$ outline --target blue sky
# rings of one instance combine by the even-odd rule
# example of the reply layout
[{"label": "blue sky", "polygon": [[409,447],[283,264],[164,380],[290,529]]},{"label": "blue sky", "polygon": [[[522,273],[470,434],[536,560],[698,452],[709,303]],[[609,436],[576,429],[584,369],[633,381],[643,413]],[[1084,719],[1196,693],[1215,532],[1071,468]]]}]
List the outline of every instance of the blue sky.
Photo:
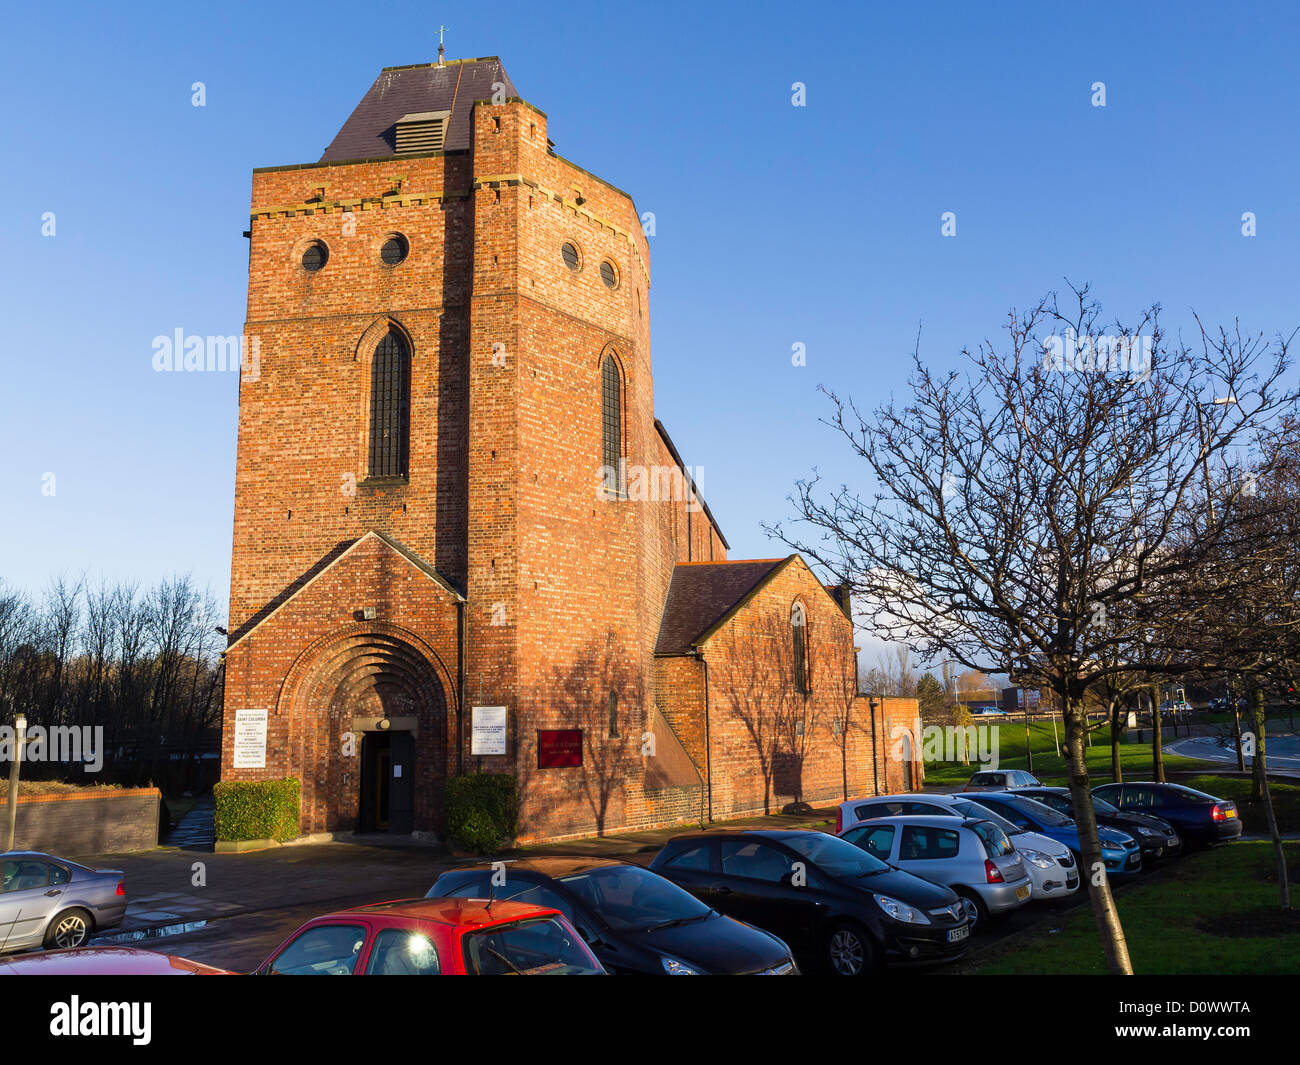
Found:
[{"label": "blue sky", "polygon": [[[656,219],[650,301],[657,407],[739,557],[784,554],[759,525],[789,515],[792,483],[816,466],[833,481],[863,475],[827,427],[823,383],[873,406],[904,385],[918,321],[926,360],[950,365],[961,347],[997,335],[1006,312],[1072,280],[1089,281],[1109,312],[1126,316],[1158,300],[1172,326],[1190,324],[1190,310],[1272,333],[1300,325],[1297,297],[1297,5],[1101,4],[1062,6],[735,4],[700,10],[696,5],[390,3],[379,9],[321,3],[69,5],[9,11],[0,85],[8,105],[0,131],[0,284],[6,400],[0,420],[0,578],[36,589],[55,572],[145,580],[188,571],[224,599],[228,582],[236,418],[234,377],[153,372],[151,339],[163,333],[238,334],[245,316],[247,211],[252,167],[315,161],[383,66],[434,60],[439,22],[448,25],[448,57],[500,54],[521,95],[547,112],[558,152],[630,192]],[[942,212],[956,212],[957,236],[940,236]],[[1257,214],[1257,236],[1241,236],[1242,212]],[[1105,82],[1107,107],[1091,106],[1093,82]],[[806,84],[806,107],[791,106],[792,83]],[[191,106],[193,82],[206,84],[206,107]],[[806,345],[807,366],[790,365],[794,343]],[[43,213],[55,212],[55,236],[42,236]],[[42,494],[43,474],[55,474],[55,495]]]}]

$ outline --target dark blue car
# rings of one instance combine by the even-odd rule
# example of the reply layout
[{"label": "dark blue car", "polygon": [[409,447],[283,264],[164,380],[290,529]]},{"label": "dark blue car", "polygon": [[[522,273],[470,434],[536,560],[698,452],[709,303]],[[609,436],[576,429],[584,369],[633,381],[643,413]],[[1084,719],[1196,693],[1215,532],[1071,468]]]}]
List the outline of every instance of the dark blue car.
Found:
[{"label": "dark blue car", "polygon": [[1126,783],[1104,784],[1093,789],[1093,794],[1102,798],[1124,811],[1153,815],[1172,824],[1181,836],[1185,844],[1199,846],[1235,839],[1242,834],[1243,827],[1234,802],[1176,784],[1148,782]]},{"label": "dark blue car", "polygon": [[[979,794],[978,803],[1011,821],[1023,830],[1040,833],[1069,847],[1082,869],[1082,847],[1075,820],[1035,800],[1005,792],[991,792]],[[1098,826],[1098,832],[1107,875],[1113,879],[1123,879],[1141,872],[1141,853],[1139,845],[1128,833],[1115,829]]]}]

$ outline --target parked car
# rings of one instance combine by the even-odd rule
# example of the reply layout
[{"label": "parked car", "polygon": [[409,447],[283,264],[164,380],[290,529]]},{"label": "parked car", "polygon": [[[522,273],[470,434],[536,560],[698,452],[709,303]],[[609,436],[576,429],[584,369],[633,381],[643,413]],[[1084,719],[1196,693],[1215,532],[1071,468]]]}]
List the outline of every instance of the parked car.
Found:
[{"label": "parked car", "polygon": [[[1082,846],[1075,820],[1033,799],[1003,791],[986,793],[978,802],[1024,829],[1046,835],[1068,846],[1074,854],[1076,862],[1082,864]],[[1098,831],[1103,861],[1108,876],[1116,880],[1134,876],[1141,871],[1141,853],[1139,845],[1128,833],[1111,828],[1099,826]]]},{"label": "parked car", "polygon": [[510,900],[551,907],[565,914],[609,973],[676,975],[739,974],[785,975],[799,972],[789,947],[773,934],[719,913],[667,878],[633,863],[610,859],[578,857],[549,857],[507,861],[494,867],[504,871],[505,884],[493,885],[494,862],[473,862],[442,874],[429,891],[429,896]]},{"label": "parked car", "polygon": [[838,975],[862,975],[884,964],[933,964],[959,956],[969,947],[970,917],[961,899],[949,889],[894,868],[844,840],[816,831],[753,830],[694,833],[673,838],[655,857],[650,868],[675,882],[709,906],[779,936],[812,963],[821,962]]},{"label": "parked car", "polygon": [[84,946],[93,934],[118,925],[124,917],[128,901],[122,872],[117,870],[98,870],[42,852],[15,851],[0,854],[2,881],[0,888],[0,953],[37,948],[72,948]]},{"label": "parked car", "polygon": [[1235,839],[1242,834],[1243,828],[1234,802],[1177,784],[1148,782],[1103,784],[1093,789],[1094,796],[1099,796],[1125,812],[1151,814],[1171,824],[1187,846],[1202,846]]},{"label": "parked car", "polygon": [[173,955],[124,946],[101,946],[37,952],[17,957],[0,959],[0,975],[117,976],[207,975],[233,975],[229,971]]},{"label": "parked car", "polygon": [[1032,881],[1034,899],[1048,899],[1066,896],[1076,891],[1080,883],[1078,867],[1072,852],[1067,846],[1049,837],[1023,829],[964,794],[911,793],[854,800],[841,804],[837,819],[837,835],[843,835],[845,829],[871,819],[904,815],[927,815],[985,819],[993,822],[1008,836],[1022,858]]},{"label": "parked car", "polygon": [[[1144,860],[1171,858],[1182,852],[1182,841],[1170,823],[1157,817],[1132,811],[1122,811],[1103,798],[1094,794],[1092,798],[1097,824],[1125,832],[1138,841]],[[1038,801],[1071,818],[1075,818],[1073,801],[1066,787],[1011,788],[1008,794],[1019,794]]]},{"label": "parked car", "polygon": [[947,815],[908,815],[870,820],[846,831],[842,838],[895,867],[949,888],[970,904],[976,927],[986,924],[991,916],[1007,913],[1030,901],[1033,884],[1020,856],[1005,833],[988,819],[964,818],[959,820]]},{"label": "parked car", "polygon": [[1040,786],[1041,782],[1029,772],[1018,770],[982,770],[974,773],[963,788],[964,792],[983,791],[995,791],[1018,786]]},{"label": "parked car", "polygon": [[976,707],[972,712],[972,716],[1009,716],[1008,711],[992,705]]},{"label": "parked car", "polygon": [[323,915],[305,923],[274,950],[254,974],[317,975],[597,975],[605,970],[564,916],[553,908],[517,902],[487,902],[463,899],[412,899],[369,905]]}]

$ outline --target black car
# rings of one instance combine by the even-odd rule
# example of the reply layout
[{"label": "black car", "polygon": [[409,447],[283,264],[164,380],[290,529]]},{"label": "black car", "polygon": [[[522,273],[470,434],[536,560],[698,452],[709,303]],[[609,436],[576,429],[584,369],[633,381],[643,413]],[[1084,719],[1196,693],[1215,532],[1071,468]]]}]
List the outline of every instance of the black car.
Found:
[{"label": "black car", "polygon": [[609,859],[578,857],[549,857],[510,861],[468,863],[442,874],[425,897],[459,897],[519,901],[554,907],[567,916],[609,973],[676,975],[737,974],[794,975],[798,970],[789,947],[774,935],[718,913],[667,879],[635,864]]},{"label": "black car", "polygon": [[960,956],[969,946],[970,921],[962,901],[951,890],[898,870],[844,840],[816,831],[753,830],[698,833],[673,838],[656,856],[650,867],[679,884],[707,905],[783,937],[804,961],[828,966],[839,975],[857,975],[874,970],[880,963],[931,964]]},{"label": "black car", "polygon": [[[1182,842],[1177,832],[1167,821],[1149,814],[1121,810],[1100,796],[1093,794],[1093,803],[1097,824],[1123,830],[1138,841],[1144,860],[1171,858],[1182,851]],[[1008,789],[1010,794],[1017,794],[1032,798],[1074,819],[1074,807],[1068,788],[1040,786]]]},{"label": "black car", "polygon": [[1149,782],[1125,783],[1103,784],[1093,789],[1093,794],[1106,800],[1123,811],[1150,814],[1170,823],[1178,832],[1187,846],[1201,846],[1235,839],[1242,834],[1243,828],[1234,802],[1176,784]]}]

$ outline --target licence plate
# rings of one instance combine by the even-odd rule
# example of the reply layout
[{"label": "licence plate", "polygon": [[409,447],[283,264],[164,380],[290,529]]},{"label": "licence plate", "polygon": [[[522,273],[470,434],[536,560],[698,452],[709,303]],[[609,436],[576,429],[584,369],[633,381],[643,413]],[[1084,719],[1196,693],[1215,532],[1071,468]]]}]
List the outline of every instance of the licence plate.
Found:
[{"label": "licence plate", "polygon": [[967,939],[969,935],[969,925],[947,931],[947,939],[949,943],[958,942]]},{"label": "licence plate", "polygon": [[1016,899],[1023,899],[1029,896],[1030,892],[1030,887],[1027,885],[1023,885],[1016,890]]},{"label": "licence plate", "polygon": [[1225,819],[1231,819],[1237,817],[1237,811],[1233,808],[1229,808],[1224,811],[1224,815],[1223,815]]}]

